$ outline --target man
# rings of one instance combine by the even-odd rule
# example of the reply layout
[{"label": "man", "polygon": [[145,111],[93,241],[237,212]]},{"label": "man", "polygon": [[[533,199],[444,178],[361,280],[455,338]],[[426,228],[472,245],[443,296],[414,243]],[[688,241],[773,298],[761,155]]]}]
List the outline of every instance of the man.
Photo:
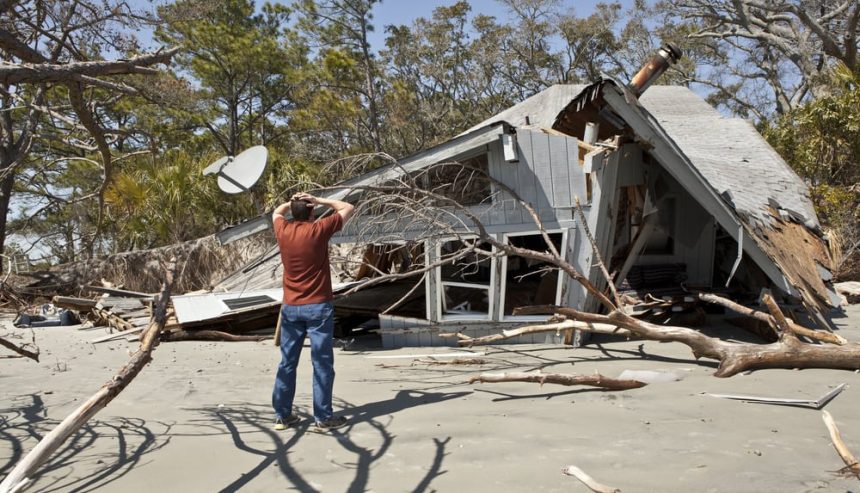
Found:
[{"label": "man", "polygon": [[[278,206],[273,213],[273,223],[283,265],[283,305],[281,311],[281,331],[280,346],[282,358],[278,368],[272,396],[273,406],[276,415],[275,430],[282,430],[301,419],[292,411],[296,387],[296,370],[306,334],[310,338],[313,369],[313,410],[316,427],[320,430],[336,429],[346,424],[346,417],[333,417],[332,398],[334,376],[333,353],[333,317],[332,292],[328,248],[328,241],[354,213],[354,206],[345,202],[314,197],[306,193],[300,193],[293,196],[290,201]],[[318,205],[331,207],[335,212],[315,222],[314,208]],[[292,221],[287,221],[284,215],[289,208],[292,215]]]}]

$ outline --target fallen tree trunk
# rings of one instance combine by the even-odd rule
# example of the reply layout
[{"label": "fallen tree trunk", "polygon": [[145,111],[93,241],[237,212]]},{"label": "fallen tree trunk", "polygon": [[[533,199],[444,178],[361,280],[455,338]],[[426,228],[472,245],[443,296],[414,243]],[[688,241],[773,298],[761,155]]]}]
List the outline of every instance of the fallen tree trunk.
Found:
[{"label": "fallen tree trunk", "polygon": [[[705,293],[699,293],[698,298],[703,301],[710,303],[719,305],[738,313],[772,325],[774,322],[773,318],[767,313],[749,308],[722,297],[713,294]],[[848,343],[847,339],[835,333],[810,329],[802,326],[788,319],[788,324],[791,330],[797,334],[811,339],[838,345],[843,345]]]},{"label": "fallen tree trunk", "polygon": [[514,329],[504,330],[500,333],[474,338],[469,337],[462,334],[454,333],[439,334],[440,337],[458,337],[458,345],[462,347],[491,344],[523,335],[536,333],[557,332],[577,329],[595,333],[611,334],[624,336],[629,338],[635,334],[630,331],[613,324],[584,322],[568,319],[552,323],[520,327]]},{"label": "fallen tree trunk", "polygon": [[[860,343],[850,343],[840,346],[807,344],[799,341],[792,330],[780,330],[780,340],[770,344],[758,344],[730,342],[707,336],[699,331],[683,327],[653,324],[636,319],[617,309],[607,314],[598,314],[583,312],[569,308],[552,306],[542,306],[520,311],[531,313],[542,311],[549,314],[556,313],[577,321],[613,325],[627,329],[633,334],[644,339],[665,342],[678,342],[689,346],[696,358],[707,358],[719,361],[719,367],[713,376],[728,377],[747,370],[781,368],[785,369],[802,368],[860,369]],[[778,308],[771,314],[775,320],[783,317]],[[776,306],[770,295],[766,296],[772,306]],[[579,330],[590,331],[586,326]]]},{"label": "fallen tree trunk", "polygon": [[66,440],[117,396],[137,375],[152,358],[151,353],[159,342],[159,335],[163,328],[167,319],[167,309],[175,271],[175,264],[171,264],[167,270],[164,284],[157,303],[151,322],[142,335],[140,347],[110,381],[106,383],[93,395],[39,441],[30,453],[22,459],[0,484],[0,493],[10,493],[17,492],[27,484],[32,476]]},{"label": "fallen tree trunk", "polygon": [[511,373],[484,373],[470,378],[468,383],[530,382],[541,384],[549,383],[568,386],[581,385],[597,387],[612,390],[626,390],[643,387],[648,384],[634,380],[623,380],[606,377],[599,374],[589,375],[578,375],[546,373],[509,372]]},{"label": "fallen tree trunk", "polygon": [[189,331],[181,329],[162,334],[161,339],[162,342],[193,341],[225,341],[230,342],[253,341],[261,341],[269,338],[269,336],[236,335],[225,332],[213,330],[193,330]]},{"label": "fallen tree trunk", "polygon": [[31,351],[27,349],[23,346],[19,346],[1,337],[0,338],[0,345],[1,345],[24,357],[30,358],[37,362],[39,361],[39,352],[37,347],[35,351]]}]

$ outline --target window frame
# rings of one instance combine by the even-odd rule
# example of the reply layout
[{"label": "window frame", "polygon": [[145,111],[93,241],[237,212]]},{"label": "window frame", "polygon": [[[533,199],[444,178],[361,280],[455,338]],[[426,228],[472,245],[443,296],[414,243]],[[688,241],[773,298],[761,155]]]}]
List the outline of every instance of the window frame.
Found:
[{"label": "window frame", "polygon": [[[436,285],[436,307],[439,322],[456,321],[483,321],[494,320],[494,313],[496,305],[495,295],[496,275],[496,256],[488,257],[490,264],[490,279],[489,284],[466,283],[457,281],[443,281],[442,276],[442,265],[435,266],[434,270]],[[488,308],[486,316],[470,314],[457,314],[447,313],[443,310],[444,286],[460,287],[464,288],[486,290],[488,297]],[[466,234],[457,236],[445,236],[436,240],[434,250],[437,261],[441,258],[441,251],[443,244],[452,241],[481,240],[476,234]],[[495,246],[491,250],[495,253]]]},{"label": "window frame", "polygon": [[[499,320],[503,322],[518,321],[546,321],[546,315],[506,315],[505,311],[507,280],[507,275],[508,255],[503,255],[501,259],[500,273],[501,279],[499,301]],[[562,260],[566,260],[567,254],[567,242],[569,234],[569,229],[565,228],[545,230],[546,234],[554,234],[561,233],[561,238],[559,252]],[[568,279],[563,275],[564,273],[559,267],[558,274],[558,279],[556,288],[555,305],[560,305],[565,283]],[[540,230],[530,230],[532,231],[504,233],[502,239],[503,244],[508,244],[509,238],[520,236],[541,236]]]}]

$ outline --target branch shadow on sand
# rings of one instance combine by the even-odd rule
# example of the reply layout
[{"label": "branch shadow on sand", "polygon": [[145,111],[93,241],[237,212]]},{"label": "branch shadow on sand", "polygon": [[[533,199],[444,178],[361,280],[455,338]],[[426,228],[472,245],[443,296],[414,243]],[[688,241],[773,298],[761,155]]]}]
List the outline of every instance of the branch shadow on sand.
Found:
[{"label": "branch shadow on sand", "polygon": [[[247,486],[269,467],[276,466],[294,489],[306,493],[314,493],[318,491],[299,471],[294,463],[291,450],[306,434],[313,433],[312,417],[306,416],[299,425],[285,432],[272,429],[272,411],[268,405],[243,405],[195,409],[203,416],[194,425],[229,433],[237,450],[259,457],[259,462],[250,469],[241,473],[239,478],[219,490],[225,493],[238,491]],[[453,392],[449,393],[402,390],[390,399],[355,406],[341,399],[336,404],[349,419],[349,423],[346,427],[329,432],[341,447],[354,456],[354,460],[344,463],[336,463],[340,468],[354,470],[354,476],[346,491],[350,493],[359,493],[369,490],[370,474],[373,464],[385,455],[395,440],[388,428],[396,413],[408,408],[439,403],[467,395],[471,392]],[[434,438],[434,455],[425,475],[411,490],[406,486],[403,490],[421,493],[429,490],[433,479],[443,474],[442,466],[450,436],[443,439]],[[372,447],[364,446],[349,435],[357,427],[361,427],[362,442],[367,442],[368,426],[377,436]]]},{"label": "branch shadow on sand", "polygon": [[[160,431],[155,431],[142,419],[117,417],[104,420],[90,420],[66,441],[36,473],[30,486],[38,485],[40,492],[47,493],[58,491],[80,493],[95,491],[121,478],[141,463],[144,455],[158,450],[167,445],[172,425],[164,423],[156,423]],[[4,443],[10,455],[0,457],[0,478],[8,474],[25,455],[25,448],[31,448],[46,434],[61,422],[47,417],[47,411],[41,396],[35,393],[11,398],[12,406],[0,410],[0,442]],[[115,441],[116,446],[106,449],[104,445],[109,440]],[[98,450],[93,446],[98,439],[100,446]]]}]

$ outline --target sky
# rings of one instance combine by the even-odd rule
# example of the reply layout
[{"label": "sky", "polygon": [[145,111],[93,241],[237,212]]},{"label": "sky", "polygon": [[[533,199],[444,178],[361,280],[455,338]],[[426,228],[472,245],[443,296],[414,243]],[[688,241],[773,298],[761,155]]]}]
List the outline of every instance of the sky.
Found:
[{"label": "sky", "polygon": [[[409,25],[416,19],[422,17],[429,18],[436,7],[453,5],[458,0],[383,0],[373,9],[375,32],[370,35],[371,44],[376,51],[384,48],[385,26],[390,25]],[[471,15],[483,14],[496,17],[500,21],[509,21],[509,9],[498,0],[467,0],[472,8]],[[605,3],[612,0],[560,0],[561,10],[566,11],[572,9],[581,17],[590,14],[598,3]],[[144,9],[149,9],[169,2],[169,0],[130,0],[130,5],[135,8]],[[633,0],[619,0],[623,7],[628,8],[633,4]],[[290,4],[290,0],[269,0],[277,3]],[[266,0],[254,0],[258,9]],[[146,34],[140,33],[146,38]]]},{"label": "sky", "polygon": [[[410,24],[414,20],[421,17],[430,17],[434,9],[441,6],[449,6],[457,2],[454,0],[384,0],[374,9],[374,25],[376,30],[370,42],[377,50],[384,47],[384,26]],[[506,21],[509,17],[508,8],[497,0],[468,0],[472,8],[471,15],[483,14],[496,17],[500,21]],[[561,0],[561,10],[568,10],[573,9],[578,15],[582,16],[590,14],[598,3],[607,3],[609,0]],[[619,3],[626,9],[632,4],[632,0],[623,0]]]}]

